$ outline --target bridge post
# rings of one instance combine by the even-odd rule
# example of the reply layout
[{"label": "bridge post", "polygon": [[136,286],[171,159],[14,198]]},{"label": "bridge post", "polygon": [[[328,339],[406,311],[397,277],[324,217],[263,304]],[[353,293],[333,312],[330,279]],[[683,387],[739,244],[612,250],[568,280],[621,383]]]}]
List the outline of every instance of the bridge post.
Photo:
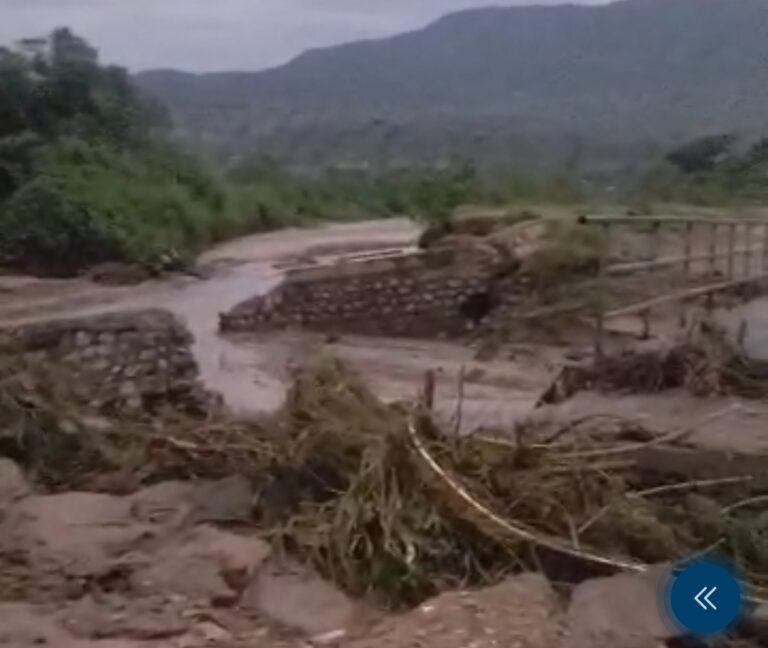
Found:
[{"label": "bridge post", "polygon": [[727,260],[728,266],[727,274],[729,279],[735,279],[735,260],[736,238],[736,225],[732,223],[727,227],[729,228],[728,243],[728,256]]},{"label": "bridge post", "polygon": [[[657,221],[652,224],[652,228],[649,243],[649,261],[653,262],[657,261],[659,257],[660,235],[661,223]],[[642,339],[649,339],[651,332],[651,309],[649,308],[641,312],[642,331],[641,336]],[[657,269],[651,263],[648,267],[648,273],[651,281]]]},{"label": "bridge post", "polygon": [[[691,269],[692,241],[694,226],[692,222],[685,222],[684,242],[684,257],[683,268],[684,280],[687,285],[691,275]],[[687,304],[684,300],[680,300],[679,305],[680,310],[678,320],[679,327],[682,329],[687,326]]]},{"label": "bridge post", "polygon": [[744,278],[748,278],[751,276],[752,256],[752,244],[751,239],[752,227],[749,223],[744,226],[745,232],[745,239],[744,270]]},{"label": "bridge post", "polygon": [[684,272],[686,280],[690,277],[691,271],[692,240],[693,232],[693,223],[688,221],[685,225],[684,252]]},{"label": "bridge post", "polygon": [[595,327],[594,350],[594,360],[595,364],[600,364],[604,357],[605,300],[605,292],[607,287],[606,274],[609,257],[611,237],[611,226],[609,222],[603,222],[600,234],[598,264],[597,297],[595,308]]},{"label": "bridge post", "polygon": [[709,263],[709,272],[710,276],[715,276],[717,268],[717,247],[718,225],[713,223],[710,227],[709,254],[708,265]]},{"label": "bridge post", "polygon": [[764,273],[768,271],[768,224],[763,227],[763,252],[762,269]]}]

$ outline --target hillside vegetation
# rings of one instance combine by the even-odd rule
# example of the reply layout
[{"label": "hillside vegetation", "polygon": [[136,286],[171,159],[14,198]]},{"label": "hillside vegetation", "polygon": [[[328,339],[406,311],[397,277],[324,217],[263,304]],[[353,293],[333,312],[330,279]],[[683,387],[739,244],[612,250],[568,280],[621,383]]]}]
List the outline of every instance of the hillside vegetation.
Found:
[{"label": "hillside vegetation", "polygon": [[91,264],[109,260],[128,260],[148,264],[176,262],[218,236],[221,214],[225,212],[226,195],[220,184],[193,159],[165,140],[159,132],[166,123],[163,110],[139,96],[124,69],[99,65],[96,51],[68,30],[59,29],[46,39],[23,41],[18,50],[0,49],[0,263],[40,272],[65,275]]},{"label": "hillside vegetation", "polygon": [[438,168],[424,166],[389,172],[371,172],[329,169],[309,174],[289,173],[273,160],[256,152],[214,176],[202,162],[180,149],[169,137],[167,111],[138,91],[123,68],[100,65],[96,50],[65,28],[46,38],[22,41],[16,49],[0,49],[0,265],[43,274],[69,275],[101,262],[118,261],[140,264],[156,271],[185,264],[201,249],[226,237],[325,220],[344,220],[406,214],[430,220],[446,219],[458,205],[475,202],[495,204],[539,197],[569,199],[578,193],[568,182],[548,183],[533,181],[517,174],[480,175],[471,164],[456,163]]},{"label": "hillside vegetation", "polygon": [[480,173],[472,164],[458,163],[442,168],[418,166],[396,170],[375,172],[346,170],[330,167],[312,174],[291,172],[271,159],[257,156],[248,158],[231,169],[227,175],[238,214],[241,230],[257,231],[289,225],[299,225],[326,220],[338,221],[406,215],[431,223],[444,221],[460,206],[469,204],[500,205],[535,202],[573,203],[582,201],[584,197],[577,184],[564,177],[540,179],[514,172]]},{"label": "hillside vegetation", "polygon": [[677,202],[704,205],[764,204],[768,199],[768,138],[761,139],[744,150],[734,150],[735,139],[729,135],[716,135],[695,140],[670,152],[666,157],[666,162],[653,169],[639,185],[638,193],[647,200],[661,202]]},{"label": "hillside vegetation", "polygon": [[138,76],[141,86],[169,106],[183,140],[226,161],[256,151],[301,169],[340,164],[348,168],[388,168],[469,159],[479,166],[502,166],[580,174],[598,178],[634,175],[685,142],[716,133],[735,133],[750,141],[766,132],[765,107],[768,103],[768,38],[768,0],[628,0],[607,5],[517,6],[471,10],[450,15],[421,30],[389,38],[309,51],[283,67],[261,72],[190,74],[174,71],[151,71]]}]

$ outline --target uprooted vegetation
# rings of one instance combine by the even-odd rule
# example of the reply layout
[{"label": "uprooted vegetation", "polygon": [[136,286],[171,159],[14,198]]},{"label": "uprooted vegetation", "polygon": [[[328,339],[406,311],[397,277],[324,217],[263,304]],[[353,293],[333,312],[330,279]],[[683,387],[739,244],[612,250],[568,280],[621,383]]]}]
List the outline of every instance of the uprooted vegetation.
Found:
[{"label": "uprooted vegetation", "polygon": [[651,393],[682,387],[698,397],[737,396],[748,398],[764,398],[768,392],[768,363],[750,357],[736,344],[730,340],[723,329],[709,320],[696,325],[685,341],[644,350],[630,349],[603,359],[597,364],[566,365],[542,398],[543,404],[560,402],[585,389],[631,393]]},{"label": "uprooted vegetation", "polygon": [[470,238],[483,241],[496,250],[506,262],[515,262],[510,267],[531,278],[531,285],[539,292],[565,280],[572,282],[576,279],[595,275],[598,268],[602,233],[573,219],[545,220],[537,213],[528,210],[512,211],[494,214],[465,215],[432,225],[425,230],[419,241],[420,248],[429,248],[459,245],[463,239]]},{"label": "uprooted vegetation", "polygon": [[[687,431],[659,434],[634,422],[591,418],[553,429],[521,424],[514,435],[453,437],[444,435],[423,406],[381,404],[358,379],[336,361],[325,360],[297,372],[283,410],[272,420],[246,424],[219,417],[204,422],[178,417],[154,423],[127,419],[106,427],[56,401],[54,394],[33,398],[19,381],[8,377],[0,386],[0,449],[26,466],[38,483],[51,490],[71,488],[127,488],[168,478],[218,477],[235,474],[247,476],[255,488],[253,523],[279,548],[310,563],[349,592],[395,607],[414,604],[445,588],[496,582],[507,571],[542,568],[561,581],[623,569],[643,571],[645,564],[679,559],[697,552],[718,552],[733,560],[760,587],[768,567],[768,523],[751,510],[768,492],[768,484],[758,475],[735,467],[716,479],[702,481],[679,469],[648,460],[648,454],[671,452]],[[121,476],[119,487],[103,477]]]}]

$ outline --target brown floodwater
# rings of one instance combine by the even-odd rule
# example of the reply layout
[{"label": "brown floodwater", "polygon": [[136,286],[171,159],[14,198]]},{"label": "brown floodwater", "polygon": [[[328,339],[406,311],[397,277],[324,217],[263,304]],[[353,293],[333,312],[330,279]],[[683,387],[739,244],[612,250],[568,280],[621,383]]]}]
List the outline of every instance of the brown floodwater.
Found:
[{"label": "brown floodwater", "polygon": [[57,318],[77,317],[101,313],[160,307],[173,312],[185,323],[195,338],[193,351],[198,362],[202,378],[207,387],[222,394],[230,407],[240,413],[271,411],[280,404],[285,390],[280,373],[272,363],[266,363],[255,347],[218,336],[219,314],[230,309],[241,301],[267,292],[281,281],[283,267],[293,259],[302,264],[312,257],[318,262],[333,262],[347,251],[356,252],[369,248],[412,246],[418,234],[418,227],[408,219],[383,220],[299,230],[291,229],[263,235],[249,236],[226,243],[203,254],[199,260],[205,279],[186,276],[173,276],[132,286],[114,287],[99,285],[83,278],[57,280],[18,276],[0,276],[0,325],[11,325]]}]

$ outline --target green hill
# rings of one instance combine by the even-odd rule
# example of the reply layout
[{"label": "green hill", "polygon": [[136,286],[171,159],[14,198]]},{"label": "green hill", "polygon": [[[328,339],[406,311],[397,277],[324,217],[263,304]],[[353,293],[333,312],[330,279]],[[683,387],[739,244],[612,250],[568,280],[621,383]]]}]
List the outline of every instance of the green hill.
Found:
[{"label": "green hill", "polygon": [[484,164],[515,164],[528,168],[628,172],[682,143],[704,135],[726,132],[754,138],[768,131],[768,0],[628,0],[605,6],[541,6],[477,9],[449,15],[421,30],[389,38],[309,51],[282,67],[266,71],[192,75],[175,71],[150,71],[138,75],[139,85],[170,107],[180,136],[198,148],[225,159],[258,152],[299,167],[330,164],[355,167],[443,162],[457,157],[474,159]]}]

